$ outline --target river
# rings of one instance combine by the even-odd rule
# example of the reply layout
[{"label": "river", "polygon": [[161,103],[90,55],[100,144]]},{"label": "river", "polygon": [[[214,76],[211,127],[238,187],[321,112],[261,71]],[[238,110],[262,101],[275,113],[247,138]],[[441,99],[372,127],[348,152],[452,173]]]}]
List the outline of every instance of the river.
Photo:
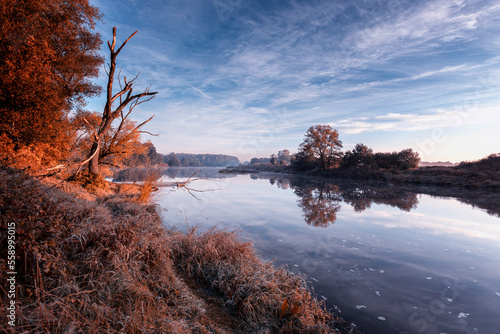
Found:
[{"label": "river", "polygon": [[242,239],[251,241],[264,260],[273,260],[276,266],[286,265],[290,271],[303,275],[319,298],[324,300],[328,308],[335,310],[346,320],[355,323],[362,333],[500,333],[500,195],[481,192],[464,192],[453,189],[402,187],[388,184],[273,175],[236,175],[218,174],[218,168],[170,168],[163,173],[166,182],[185,180],[200,169],[196,177],[203,178],[189,183],[191,191],[181,188],[163,187],[157,196],[165,224],[181,229],[196,226],[203,230],[216,226],[238,231]]}]

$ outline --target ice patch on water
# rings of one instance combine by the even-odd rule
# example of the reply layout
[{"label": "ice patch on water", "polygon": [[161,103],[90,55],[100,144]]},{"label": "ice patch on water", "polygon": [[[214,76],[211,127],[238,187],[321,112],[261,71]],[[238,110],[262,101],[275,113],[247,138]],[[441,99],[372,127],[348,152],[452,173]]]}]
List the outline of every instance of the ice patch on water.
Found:
[{"label": "ice patch on water", "polygon": [[364,305],[356,305],[357,310],[358,309],[362,309],[367,307]]},{"label": "ice patch on water", "polygon": [[382,321],[385,321],[386,319],[386,318],[382,316],[378,316],[380,317],[378,317],[376,318]]},{"label": "ice patch on water", "polygon": [[318,280],[312,277],[311,276],[311,280],[314,280],[316,282],[320,282]]},{"label": "ice patch on water", "polygon": [[299,265],[298,264],[294,264],[294,267],[299,267]]},{"label": "ice patch on water", "polygon": [[469,269],[474,270],[475,268],[476,267],[471,267],[473,266],[469,267]]},{"label": "ice patch on water", "polygon": [[327,299],[325,296],[321,295],[322,299],[326,301]]},{"label": "ice patch on water", "polygon": [[458,318],[467,318],[470,314],[468,313],[460,312],[457,317]]},{"label": "ice patch on water", "polygon": [[447,298],[448,303],[449,302],[452,302],[454,300],[450,298]]},{"label": "ice patch on water", "polygon": [[375,291],[375,294],[378,296],[380,296],[380,292],[379,291]]},{"label": "ice patch on water", "polygon": [[494,293],[498,296],[500,296],[500,292],[496,292]]},{"label": "ice patch on water", "polygon": [[432,277],[426,277],[426,280],[432,280]]},{"label": "ice patch on water", "polygon": [[384,273],[384,270],[379,270],[380,273]]}]

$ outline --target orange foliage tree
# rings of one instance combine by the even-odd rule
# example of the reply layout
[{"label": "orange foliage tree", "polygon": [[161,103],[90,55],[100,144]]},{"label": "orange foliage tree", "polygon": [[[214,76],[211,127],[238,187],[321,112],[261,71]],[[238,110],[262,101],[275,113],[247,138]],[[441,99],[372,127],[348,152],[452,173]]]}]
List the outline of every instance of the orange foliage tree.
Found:
[{"label": "orange foliage tree", "polygon": [[340,150],[342,147],[342,142],[338,139],[339,135],[337,130],[328,125],[317,125],[315,126],[311,126],[306,133],[304,141],[299,148],[299,155],[314,157],[316,158],[321,169],[324,170],[337,166],[342,153]]},{"label": "orange foliage tree", "polygon": [[[124,162],[128,160],[135,155],[145,154],[149,147],[141,142],[141,133],[144,133],[140,129],[145,122],[140,124],[128,119],[129,113],[121,115],[119,119],[119,123],[112,125],[102,137],[101,142],[101,148],[99,152],[98,159],[100,165],[104,165],[122,167]],[[79,111],[73,119],[72,124],[77,130],[77,137],[75,141],[74,160],[78,162],[90,152],[94,136],[98,132],[102,119],[102,114],[97,112]]]},{"label": "orange foliage tree", "polygon": [[68,156],[73,134],[69,125],[68,113],[74,106],[84,104],[84,99],[100,93],[100,87],[92,83],[89,78],[97,76],[103,60],[98,53],[100,45],[100,35],[94,32],[95,24],[100,17],[98,9],[90,5],[87,0],[74,0],[70,1],[56,0],[0,0],[0,163],[7,164],[18,151],[34,150],[45,157],[45,163],[52,163]]}]

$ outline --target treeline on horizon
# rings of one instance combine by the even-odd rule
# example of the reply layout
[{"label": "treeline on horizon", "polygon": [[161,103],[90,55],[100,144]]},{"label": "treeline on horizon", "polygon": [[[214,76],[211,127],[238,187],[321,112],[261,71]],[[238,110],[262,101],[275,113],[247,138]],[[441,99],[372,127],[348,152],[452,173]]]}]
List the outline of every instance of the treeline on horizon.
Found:
[{"label": "treeline on horizon", "polygon": [[304,142],[300,144],[298,152],[290,155],[290,151],[286,149],[278,152],[278,154],[273,154],[268,158],[255,158],[251,159],[250,164],[266,164],[286,166],[290,165],[296,170],[301,172],[315,170],[319,170],[324,171],[336,169],[374,169],[397,170],[405,170],[419,167],[420,156],[410,148],[402,150],[398,152],[378,152],[374,153],[372,149],[361,143],[357,144],[352,150],[342,151],[342,143],[339,139],[339,134],[337,130],[328,125],[316,125],[309,128],[305,135]]},{"label": "treeline on horizon", "polygon": [[[358,143],[353,150],[349,150],[340,154],[337,159],[334,160],[334,164],[325,169],[331,169],[342,168],[346,169],[351,168],[367,168],[397,170],[404,170],[418,167],[420,160],[417,153],[410,149],[405,149],[398,152],[378,152],[374,153],[372,149],[361,143]],[[282,150],[277,154],[273,154],[269,157],[259,158],[252,158],[249,163],[250,165],[263,164],[286,166],[291,166],[300,171],[309,171],[320,167],[320,163],[319,159],[312,156],[304,157],[296,153],[284,156],[280,153],[284,151],[289,152],[288,150]]]},{"label": "treeline on horizon", "polygon": [[150,141],[142,144],[144,148],[140,153],[135,153],[133,154],[123,161],[123,166],[128,167],[155,166],[160,165],[174,167],[224,167],[232,165],[238,165],[240,162],[238,158],[234,156],[219,154],[197,154],[179,153],[161,154],[156,151],[156,148]]},{"label": "treeline on horizon", "polygon": [[[409,148],[400,151],[386,152],[375,152],[366,145],[358,142],[352,150],[342,151],[342,143],[339,139],[339,132],[327,125],[316,125],[309,128],[305,135],[305,139],[300,145],[297,153],[292,154],[286,149],[265,158],[252,158],[248,164],[253,165],[261,164],[279,166],[291,166],[295,171],[304,172],[314,171],[325,172],[342,171],[369,172],[378,170],[401,171],[419,168],[420,158],[418,153]],[[496,172],[500,171],[500,153],[491,155],[476,161],[464,161],[458,164],[447,163],[448,167],[462,170],[472,170]],[[427,164],[427,169],[441,169],[442,165]]]}]

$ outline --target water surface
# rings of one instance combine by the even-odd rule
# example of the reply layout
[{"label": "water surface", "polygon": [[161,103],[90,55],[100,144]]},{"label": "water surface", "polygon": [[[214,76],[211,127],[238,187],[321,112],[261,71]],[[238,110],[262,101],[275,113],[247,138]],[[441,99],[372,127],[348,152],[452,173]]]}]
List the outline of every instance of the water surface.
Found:
[{"label": "water surface", "polygon": [[[189,226],[198,226],[203,230],[214,226],[239,230],[242,238],[251,240],[262,257],[267,260],[275,260],[276,265],[287,265],[290,271],[302,274],[310,282],[319,298],[324,299],[327,307],[339,310],[346,321],[353,321],[363,333],[499,333],[500,287],[500,240],[499,197],[494,194],[477,192],[461,193],[453,189],[398,187],[381,183],[364,183],[348,181],[327,182],[323,179],[252,175],[220,175],[215,168],[204,168],[196,175],[204,179],[190,183],[191,192],[173,187],[163,187],[159,197],[165,223],[183,229]],[[164,175],[166,181],[183,181],[199,169],[170,168]]]}]

